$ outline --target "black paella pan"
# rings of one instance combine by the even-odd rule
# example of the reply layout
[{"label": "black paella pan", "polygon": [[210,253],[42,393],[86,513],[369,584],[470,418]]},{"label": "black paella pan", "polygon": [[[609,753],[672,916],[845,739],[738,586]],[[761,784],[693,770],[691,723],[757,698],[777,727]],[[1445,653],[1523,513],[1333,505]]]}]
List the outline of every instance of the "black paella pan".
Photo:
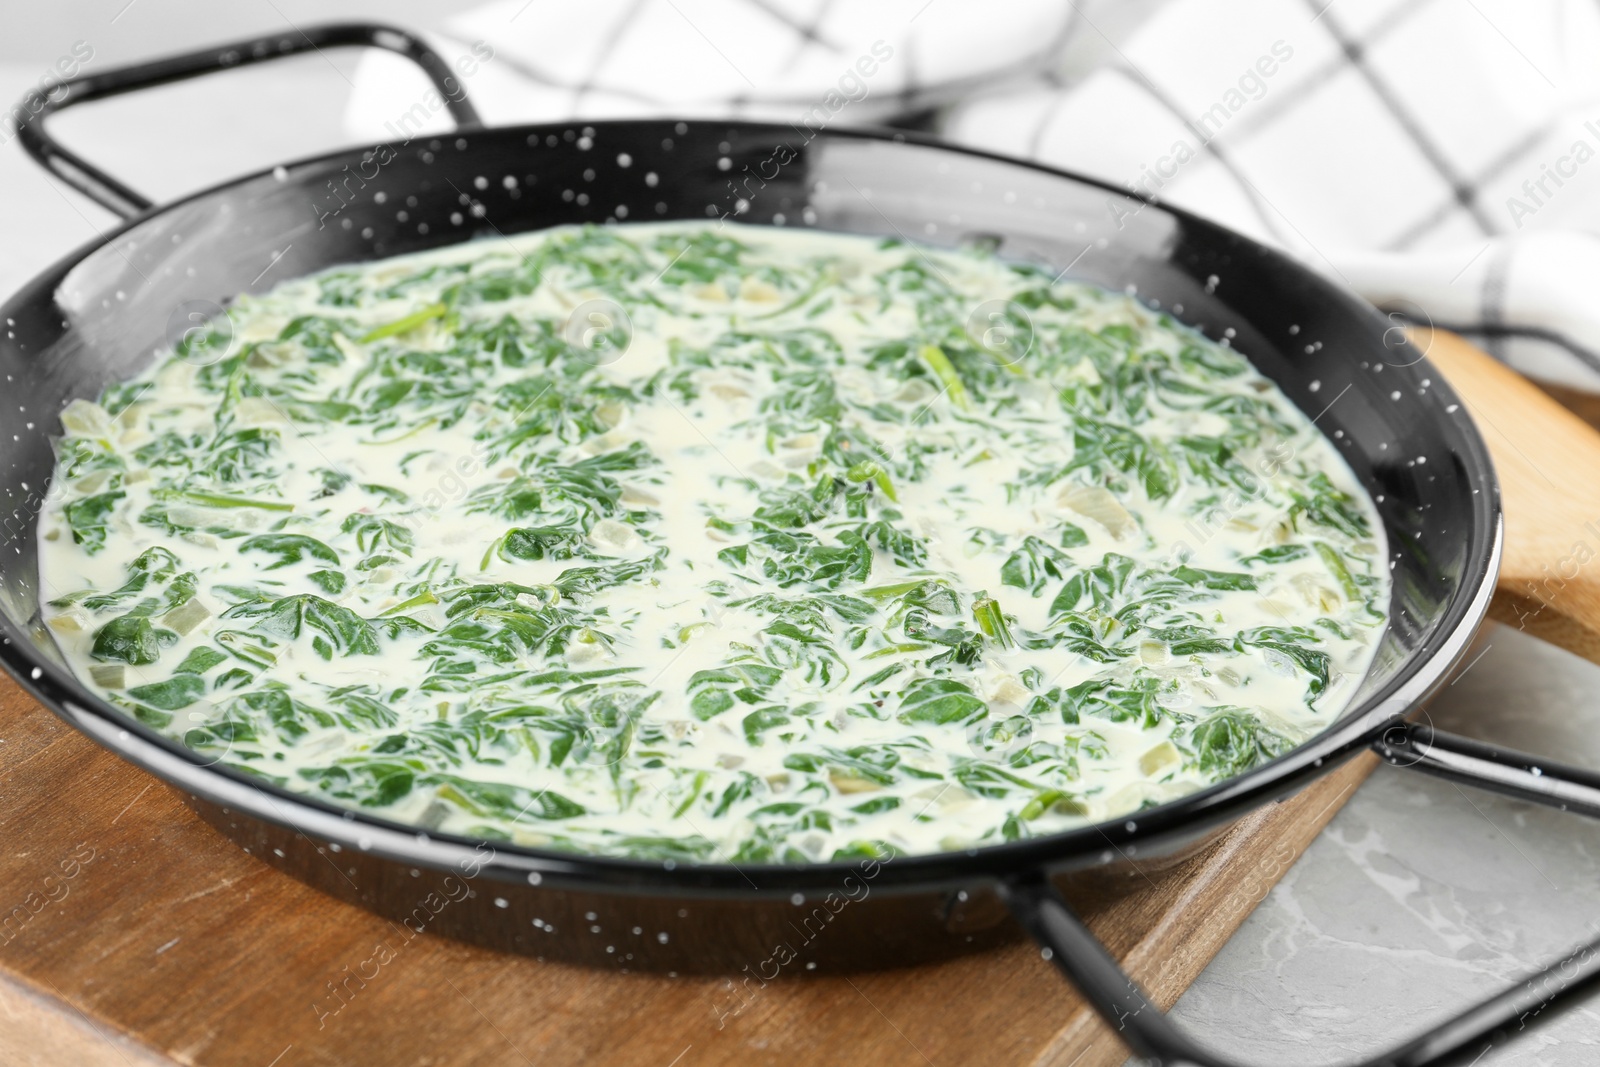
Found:
[{"label": "black paella pan", "polygon": [[[77,79],[23,102],[22,144],[40,163],[127,221],[40,275],[1,308],[0,370],[14,432],[0,437],[0,661],[42,703],[95,740],[180,789],[201,815],[261,859],[331,894],[439,933],[510,951],[610,968],[673,972],[800,973],[908,965],[983,949],[1027,932],[1139,1054],[1158,1064],[1221,1067],[1228,1057],[1197,1048],[1152,1005],[1080,921],[1059,889],[1068,880],[1127,861],[1151,862],[1183,853],[1250,809],[1283,797],[1369,747],[1395,765],[1600,817],[1600,775],[1458,738],[1409,721],[1467,649],[1492,596],[1502,541],[1497,486],[1485,445],[1445,384],[1423,388],[1420,359],[1370,306],[1281,255],[1208,222],[1073,175],[891,132],[849,132],[735,122],[654,120],[484,129],[447,64],[412,35],[383,26],[335,25],[210,49]],[[53,468],[53,414],[25,433],[17,409],[46,414],[138,373],[199,310],[325,267],[573,223],[719,218],[956,244],[983,240],[1005,257],[1051,264],[1083,282],[1130,291],[1241,351],[1316,420],[1378,503],[1392,555],[1391,624],[1354,701],[1327,732],[1253,771],[1116,822],[969,851],[850,863],[734,867],[593,857],[419,831],[273,787],[205,759],[96,698],[73,678],[39,619],[35,524]],[[356,45],[385,48],[416,60],[430,76],[458,131],[296,161],[158,207],[48,136],[45,117],[70,104],[311,49]],[[1600,979],[1600,941],[1368,1064],[1465,1064]]]}]

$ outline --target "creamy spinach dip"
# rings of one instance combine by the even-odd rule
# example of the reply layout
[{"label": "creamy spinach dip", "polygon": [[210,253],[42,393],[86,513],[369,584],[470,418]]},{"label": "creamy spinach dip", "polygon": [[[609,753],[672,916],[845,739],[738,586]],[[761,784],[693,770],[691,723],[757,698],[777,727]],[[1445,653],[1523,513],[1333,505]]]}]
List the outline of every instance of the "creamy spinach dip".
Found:
[{"label": "creamy spinach dip", "polygon": [[1353,693],[1383,629],[1389,588],[1380,526],[1355,479],[1313,424],[1241,356],[1136,301],[985,254],[766,227],[676,224],[566,228],[320,273],[235,302],[226,327],[189,337],[143,376],[65,409],[53,493],[40,527],[44,615],[71,666],[102,697],[208,757],[287,788],[433,830],[602,854],[694,861],[786,862],[971,848],[1122,816],[1246,770],[1323,729]]}]

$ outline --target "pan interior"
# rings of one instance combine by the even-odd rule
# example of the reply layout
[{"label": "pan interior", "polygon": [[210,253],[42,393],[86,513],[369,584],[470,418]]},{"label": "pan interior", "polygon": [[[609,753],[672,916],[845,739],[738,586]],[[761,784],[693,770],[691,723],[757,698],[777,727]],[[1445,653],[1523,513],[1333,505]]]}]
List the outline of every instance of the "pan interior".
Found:
[{"label": "pan interior", "polygon": [[38,624],[33,529],[54,462],[47,439],[64,404],[133,375],[201,315],[214,314],[233,295],[328,266],[574,222],[734,215],[740,222],[806,226],[952,246],[980,241],[1010,259],[1058,265],[1074,279],[1131,292],[1244,353],[1325,431],[1378,505],[1393,556],[1391,623],[1350,713],[1405,682],[1432,646],[1451,632],[1482,580],[1493,537],[1492,477],[1467,419],[1408,348],[1385,345],[1385,324],[1354,301],[1269,252],[1208,225],[1092,185],[1011,163],[918,144],[801,130],[626,122],[590,128],[491,131],[315,161],[239,182],[160,211],[49,273],[10,303],[0,362],[25,432],[0,443],[7,565],[0,574],[0,601],[19,663],[48,662],[53,684],[93,705],[61,672],[53,644]]}]

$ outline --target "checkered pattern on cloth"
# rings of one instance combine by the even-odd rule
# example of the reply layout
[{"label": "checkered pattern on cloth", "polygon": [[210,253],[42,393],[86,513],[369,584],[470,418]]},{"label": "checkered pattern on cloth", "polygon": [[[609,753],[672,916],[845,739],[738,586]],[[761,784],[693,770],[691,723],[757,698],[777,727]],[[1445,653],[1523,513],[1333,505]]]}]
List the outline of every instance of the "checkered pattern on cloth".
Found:
[{"label": "checkered pattern on cloth", "polygon": [[[586,0],[574,4],[541,0],[495,0],[450,18],[429,40],[452,60],[483,40],[496,52],[466,86],[486,121],[494,124],[665,115],[756,118],[794,123],[831,94],[844,103],[831,118],[839,124],[873,124],[960,99],[976,90],[1039,70],[1056,60],[1069,11],[1057,0],[809,0]],[[405,68],[391,57],[372,56],[362,68],[352,109],[365,128],[390,119],[398,101],[411,99]]]},{"label": "checkered pattern on cloth", "polygon": [[[1103,38],[1105,63],[1067,84],[1047,78],[973,99],[951,110],[943,130],[953,140],[1047,162],[1157,195],[1286,249],[1383,306],[1481,334],[1524,370],[1577,384],[1600,386],[1600,65],[1600,7],[1591,0],[1532,4],[1497,0],[1172,0],[1119,42],[1092,10],[1080,11],[1072,35]],[[1561,344],[1527,338],[1528,330],[1559,337]]]},{"label": "checkered pattern on cloth", "polygon": [[[1530,373],[1600,390],[1600,0],[860,0],[586,0],[581,4],[499,0],[454,15],[431,40],[453,59],[485,40],[496,54],[465,82],[489,123],[671,114],[750,117],[793,122],[834,93],[830,124],[875,124],[942,106],[942,133],[952,140],[1083,172],[1197,211],[1291,252],[1384,307],[1482,335],[1491,349]],[[403,65],[391,56],[365,59],[351,109],[352,133],[389,128],[416,96]],[[880,42],[876,60],[864,76],[856,63]]]}]

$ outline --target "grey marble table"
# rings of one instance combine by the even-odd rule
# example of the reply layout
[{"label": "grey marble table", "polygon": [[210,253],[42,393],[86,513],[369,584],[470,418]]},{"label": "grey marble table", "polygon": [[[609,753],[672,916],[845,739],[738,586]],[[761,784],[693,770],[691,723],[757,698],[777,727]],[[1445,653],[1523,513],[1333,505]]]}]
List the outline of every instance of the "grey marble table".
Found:
[{"label": "grey marble table", "polygon": [[[1381,767],[1251,917],[1175,1009],[1178,1018],[1207,1043],[1260,1065],[1332,1064],[1373,1052],[1512,982],[1522,973],[1600,930],[1600,825]],[[170,196],[253,168],[349,142],[339,118],[353,56],[290,59],[285,67],[241,71],[199,86],[178,86],[62,117],[62,136],[154,196]],[[1481,657],[1431,710],[1436,725],[1574,762],[1600,766],[1600,669],[1508,629],[1495,628]],[[111,217],[34,168],[7,133],[0,144],[0,291],[10,293],[49,262],[112,224]],[[1600,1017],[1588,1006],[1569,1013],[1517,1045],[1483,1059],[1478,1067],[1600,1065]],[[60,40],[33,47],[32,59],[0,61],[0,100],[15,100],[74,39],[75,23],[47,27]],[[187,24],[182,46],[275,28],[272,4],[260,11]],[[159,49],[154,35],[127,37],[103,16],[75,35],[99,33],[97,56],[122,58]],[[154,10],[172,7],[170,0],[144,0]],[[341,3],[345,17],[371,13]],[[288,17],[311,17],[285,1]]]},{"label": "grey marble table", "polygon": [[[1516,981],[1521,974],[1600,934],[1600,824],[1384,766],[1379,768],[1254,913],[1179,1003],[1175,1014],[1211,1047],[1230,1049],[1246,1063],[1266,1065],[1343,1063],[1377,1051]],[[1434,725],[1585,766],[1600,766],[1600,668],[1504,626],[1486,631],[1482,655],[1429,709]],[[1483,1059],[1474,1067],[1591,1067],[1600,1061],[1600,1003],[1592,1001]]]}]

